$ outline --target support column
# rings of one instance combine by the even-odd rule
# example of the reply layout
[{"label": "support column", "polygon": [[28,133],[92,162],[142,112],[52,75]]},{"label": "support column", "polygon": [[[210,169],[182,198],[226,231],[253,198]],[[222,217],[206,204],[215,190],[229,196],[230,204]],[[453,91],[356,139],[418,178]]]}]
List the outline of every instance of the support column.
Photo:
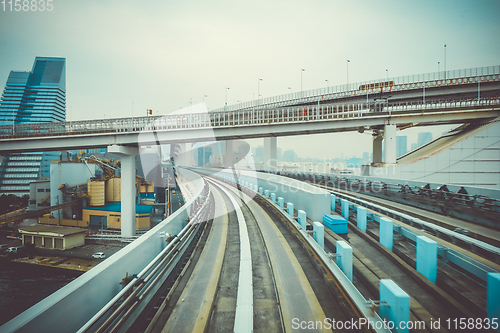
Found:
[{"label": "support column", "polygon": [[341,214],[347,221],[349,218],[349,202],[345,199],[341,199]]},{"label": "support column", "polygon": [[233,164],[233,141],[229,140],[228,140],[224,142],[226,143],[226,149],[224,157],[224,167],[226,168],[230,168]]},{"label": "support column", "polygon": [[336,250],[337,256],[336,260],[337,266],[341,269],[352,283],[353,277],[353,264],[352,247],[344,241],[336,241]]},{"label": "support column", "polygon": [[135,236],[136,226],[136,196],[135,178],[136,174],[135,163],[135,156],[139,152],[138,148],[112,145],[108,147],[108,152],[120,155],[121,167],[121,237],[130,237]]},{"label": "support column", "polygon": [[373,138],[373,161],[372,159],[373,164],[377,164],[382,163],[382,145],[383,137],[379,136],[377,136]]},{"label": "support column", "polygon": [[393,247],[393,221],[382,217],[379,221],[379,242],[388,249],[392,251]]},{"label": "support column", "polygon": [[264,138],[264,170],[274,172],[278,171],[277,170],[277,137],[267,137],[269,138]]},{"label": "support column", "polygon": [[361,206],[357,206],[357,227],[361,229],[362,231],[366,232],[367,222],[367,209]]},{"label": "support column", "polygon": [[436,283],[437,273],[437,243],[431,239],[425,236],[418,236],[416,242],[416,267],[417,271],[423,275],[433,283]]},{"label": "support column", "polygon": [[[400,323],[407,324],[410,319],[410,298],[408,294],[390,279],[380,279],[380,302],[386,302],[388,306],[382,305],[380,309],[380,316],[387,321],[392,321],[394,324],[394,328],[393,332],[403,333],[409,332],[405,325],[400,326]],[[406,328],[399,328],[404,327]]]},{"label": "support column", "polygon": [[302,210],[299,210],[298,213],[298,221],[299,223],[305,231],[307,229],[307,225],[306,212]]},{"label": "support column", "polygon": [[[487,316],[491,319],[500,317],[500,273],[491,272],[487,274]],[[497,332],[499,331],[497,328]]]},{"label": "support column", "polygon": [[384,161],[382,161],[386,164],[392,164],[396,163],[396,125],[394,124],[388,124],[384,126]]},{"label": "support column", "polygon": [[319,222],[314,222],[313,225],[313,238],[324,250],[324,225]]}]

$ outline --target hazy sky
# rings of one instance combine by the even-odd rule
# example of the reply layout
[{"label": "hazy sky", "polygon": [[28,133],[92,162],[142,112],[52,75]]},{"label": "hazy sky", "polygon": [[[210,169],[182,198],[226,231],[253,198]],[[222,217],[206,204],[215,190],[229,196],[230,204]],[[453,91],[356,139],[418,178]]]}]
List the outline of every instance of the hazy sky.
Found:
[{"label": "hazy sky", "polygon": [[[304,90],[331,85],[344,84],[346,80],[346,59],[350,59],[349,82],[385,78],[387,68],[390,77],[438,71],[438,60],[444,66],[444,44],[447,44],[447,69],[460,69],[500,64],[500,19],[500,0],[464,1],[453,0],[387,1],[259,1],[147,1],[99,0],[71,1],[54,0],[52,12],[18,12],[0,9],[0,87],[4,85],[10,70],[31,70],[35,56],[54,56],[67,58],[67,120],[76,120],[144,115],[147,108],[153,109],[154,114],[166,114],[182,107],[201,102],[203,94],[209,110],[223,106],[225,87],[229,87],[228,104],[250,100],[257,95],[258,78],[262,78],[260,90],[263,97],[285,94],[290,86],[294,92],[300,90],[301,68],[305,68],[303,75]],[[371,150],[371,136],[364,134],[344,133],[295,138],[278,138],[278,145],[284,149],[294,148],[301,157],[352,155]],[[409,135],[409,143],[416,141],[416,135],[407,130],[398,135]],[[263,140],[248,140],[253,145],[259,145]],[[444,131],[439,127],[434,134]]]}]

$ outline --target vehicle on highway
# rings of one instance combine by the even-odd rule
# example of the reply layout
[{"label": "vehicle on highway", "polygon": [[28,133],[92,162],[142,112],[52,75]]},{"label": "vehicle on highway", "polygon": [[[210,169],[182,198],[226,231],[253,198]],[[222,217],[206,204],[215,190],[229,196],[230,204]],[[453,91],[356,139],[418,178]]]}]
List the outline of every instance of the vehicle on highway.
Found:
[{"label": "vehicle on highway", "polygon": [[93,253],[92,257],[98,259],[104,259],[106,257],[104,253],[102,252],[98,252],[94,254]]},{"label": "vehicle on highway", "polygon": [[8,244],[1,244],[0,247],[0,253],[4,252],[11,246]]}]

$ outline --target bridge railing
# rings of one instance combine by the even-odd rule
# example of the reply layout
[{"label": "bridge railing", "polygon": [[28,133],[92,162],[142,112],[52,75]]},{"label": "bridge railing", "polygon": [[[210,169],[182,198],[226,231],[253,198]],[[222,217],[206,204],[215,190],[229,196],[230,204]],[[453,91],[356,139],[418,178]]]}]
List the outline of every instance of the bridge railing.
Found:
[{"label": "bridge railing", "polygon": [[387,112],[411,112],[419,110],[430,110],[434,109],[453,110],[460,108],[477,108],[486,109],[490,106],[494,107],[500,105],[500,98],[449,99],[406,102],[396,102],[336,103],[302,106],[278,107],[264,109],[229,111],[212,113],[181,114],[151,117],[110,119],[104,120],[66,122],[50,123],[24,124],[13,126],[4,125],[0,127],[0,138],[8,139],[13,138],[59,136],[73,136],[95,134],[113,134],[125,132],[134,132],[210,128],[218,128],[232,126],[247,126],[269,124],[316,121],[341,119],[382,115]]},{"label": "bridge railing", "polygon": [[210,112],[234,111],[246,109],[265,108],[290,105],[298,103],[314,102],[320,100],[325,100],[364,95],[368,93],[381,92],[398,91],[412,89],[423,86],[424,81],[427,87],[433,87],[481,82],[496,81],[500,81],[500,66],[483,67],[426,73],[424,74],[410,75],[352,83],[279,95],[226,106],[216,109]]}]

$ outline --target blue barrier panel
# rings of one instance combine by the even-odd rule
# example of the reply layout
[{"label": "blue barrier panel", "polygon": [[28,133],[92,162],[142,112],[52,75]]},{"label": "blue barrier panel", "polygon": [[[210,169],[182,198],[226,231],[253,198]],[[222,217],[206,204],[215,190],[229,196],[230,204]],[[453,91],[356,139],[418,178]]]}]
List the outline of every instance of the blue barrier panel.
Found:
[{"label": "blue barrier panel", "polygon": [[410,319],[410,298],[408,294],[391,280],[389,279],[380,279],[380,302],[386,302],[388,306],[382,305],[380,309],[380,316],[387,321],[392,321],[394,324],[393,332],[403,332],[405,333],[410,332],[406,326]]},{"label": "blue barrier panel", "polygon": [[[487,274],[487,317],[491,320],[494,318],[500,318],[500,273],[493,272]],[[499,332],[500,328],[495,331]]]},{"label": "blue barrier panel", "polygon": [[281,209],[285,208],[284,207],[284,201],[282,197],[279,197],[278,200],[278,204]]},{"label": "blue barrier panel", "polygon": [[331,194],[331,210],[335,211],[336,205],[336,196],[333,194]]},{"label": "blue barrier panel", "polygon": [[301,225],[304,230],[306,230],[307,225],[306,212],[302,210],[299,210],[298,213],[298,221],[300,225]]},{"label": "blue barrier panel", "polygon": [[264,193],[264,191],[262,187],[259,187],[259,193],[262,194]]},{"label": "blue barrier panel", "polygon": [[393,247],[393,221],[383,217],[381,218],[380,219],[380,227],[379,242],[387,248],[392,251]]},{"label": "blue barrier panel", "polygon": [[346,219],[339,215],[331,215],[325,214],[322,220],[324,225],[334,232],[338,234],[347,234],[348,232],[348,222]]},{"label": "blue barrier panel", "polygon": [[319,222],[314,222],[313,225],[313,238],[324,250],[324,225]]},{"label": "blue barrier panel", "polygon": [[293,219],[294,215],[294,207],[293,203],[288,202],[287,205],[287,212]]},{"label": "blue barrier panel", "polygon": [[349,217],[349,202],[347,200],[343,199],[341,199],[341,214],[347,221]]},{"label": "blue barrier panel", "polygon": [[257,185],[254,185],[254,191],[257,192],[258,190],[258,189]]},{"label": "blue barrier panel", "polygon": [[367,218],[367,209],[361,206],[357,206],[357,227],[361,229],[362,231],[366,232]]},{"label": "blue barrier panel", "polygon": [[269,198],[269,190],[265,190],[264,193],[264,195],[266,199]]},{"label": "blue barrier panel", "polygon": [[346,241],[336,241],[336,251],[337,255],[336,261],[337,265],[344,273],[349,279],[352,283],[353,277],[353,264],[352,251],[352,247],[348,245]]},{"label": "blue barrier panel", "polygon": [[418,236],[416,240],[416,269],[430,281],[436,284],[437,270],[437,243],[429,238],[425,236]]},{"label": "blue barrier panel", "polygon": [[271,201],[274,203],[276,203],[276,194],[275,193],[271,193]]}]

